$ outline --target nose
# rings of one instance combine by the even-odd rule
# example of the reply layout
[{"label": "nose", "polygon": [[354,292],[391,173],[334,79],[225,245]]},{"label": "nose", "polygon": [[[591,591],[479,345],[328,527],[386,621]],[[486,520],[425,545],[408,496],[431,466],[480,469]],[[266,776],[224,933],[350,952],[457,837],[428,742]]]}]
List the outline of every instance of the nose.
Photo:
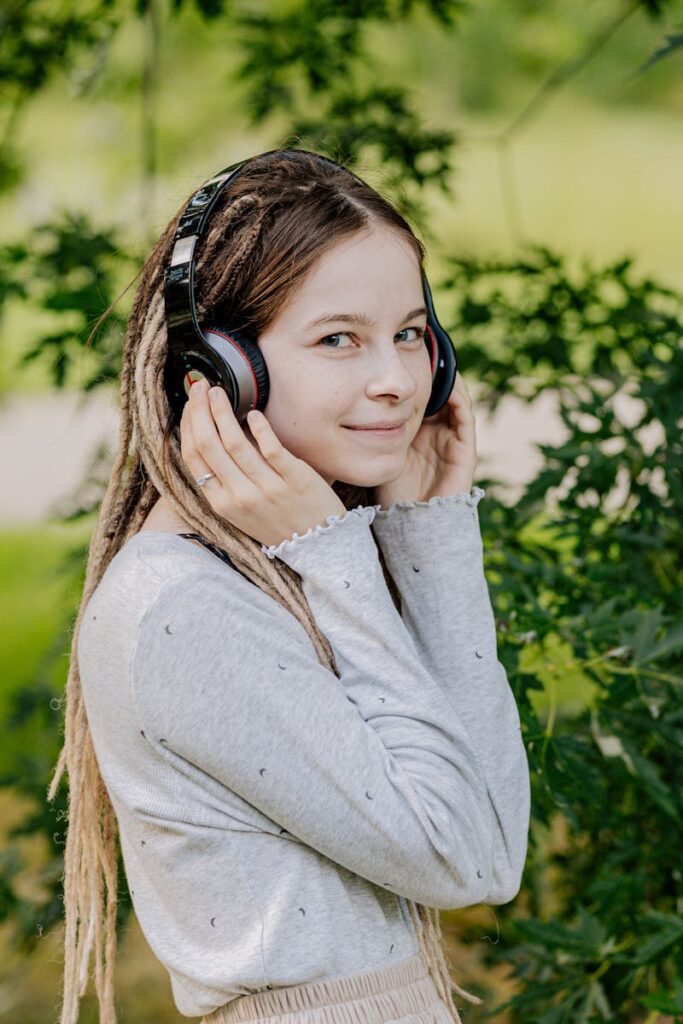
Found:
[{"label": "nose", "polygon": [[373,397],[379,397],[383,395],[389,395],[401,400],[405,400],[413,395],[418,385],[415,374],[419,368],[414,353],[402,352],[394,341],[390,347],[382,348],[373,359],[367,387],[367,394]]}]

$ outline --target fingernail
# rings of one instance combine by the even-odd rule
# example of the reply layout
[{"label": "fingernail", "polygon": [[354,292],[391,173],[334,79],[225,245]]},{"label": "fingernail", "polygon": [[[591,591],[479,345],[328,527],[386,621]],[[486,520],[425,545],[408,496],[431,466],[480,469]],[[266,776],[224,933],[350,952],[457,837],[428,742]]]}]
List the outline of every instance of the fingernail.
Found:
[{"label": "fingernail", "polygon": [[218,399],[222,390],[219,386],[215,386],[210,388],[209,392],[208,392],[210,400],[214,401]]}]

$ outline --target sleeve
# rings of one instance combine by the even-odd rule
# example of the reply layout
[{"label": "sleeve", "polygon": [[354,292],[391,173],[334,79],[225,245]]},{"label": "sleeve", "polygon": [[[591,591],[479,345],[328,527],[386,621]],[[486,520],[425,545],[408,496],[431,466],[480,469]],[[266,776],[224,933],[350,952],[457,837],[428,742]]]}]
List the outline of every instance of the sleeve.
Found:
[{"label": "sleeve", "polygon": [[275,600],[231,571],[220,577],[212,568],[168,583],[141,620],[132,666],[133,687],[140,723],[148,739],[186,771],[188,763],[229,788],[319,853],[379,886],[426,905],[445,909],[481,903],[493,886],[494,817],[480,755],[451,698],[427,670],[389,595],[370,526],[376,507],[360,507],[267,550],[270,557],[280,557],[297,572],[316,621],[333,648],[339,677],[321,664],[302,624]]},{"label": "sleeve", "polygon": [[482,901],[493,904],[509,902],[519,891],[527,851],[530,814],[530,777],[518,709],[503,666],[498,659],[495,622],[483,565],[483,548],[477,507],[486,491],[476,486],[468,493],[433,498],[426,502],[399,502],[376,513],[372,529],[401,597],[401,617],[431,678],[437,679],[450,698],[477,752],[485,774],[488,797],[494,810],[494,845],[492,882]]}]

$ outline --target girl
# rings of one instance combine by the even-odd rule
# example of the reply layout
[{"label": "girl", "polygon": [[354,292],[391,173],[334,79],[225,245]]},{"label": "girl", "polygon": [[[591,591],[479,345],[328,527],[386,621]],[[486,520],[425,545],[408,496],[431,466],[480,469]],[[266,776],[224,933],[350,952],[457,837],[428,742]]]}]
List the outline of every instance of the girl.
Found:
[{"label": "girl", "polygon": [[511,901],[519,889],[527,845],[530,782],[518,711],[496,649],[495,626],[483,565],[477,506],[485,491],[471,484],[476,463],[475,422],[468,393],[459,375],[442,410],[425,419],[432,383],[422,279],[423,246],[394,207],[356,176],[314,153],[285,149],[254,157],[220,196],[198,245],[194,291],[202,324],[237,323],[257,340],[271,384],[266,407],[239,420],[227,393],[196,374],[178,424],[164,378],[169,352],[164,283],[182,210],[166,229],[144,265],[123,348],[120,446],[91,544],[83,598],[75,626],[67,696],[65,741],[49,794],[68,769],[70,790],[65,869],[65,976],[62,1024],[75,1024],[93,950],[101,1024],[114,1022],[117,833],[134,909],[151,948],[168,971],[178,1012],[210,1024],[287,1019],[288,1024],[443,1024],[460,1020],[451,992],[481,1002],[450,979],[442,945],[438,909]]}]

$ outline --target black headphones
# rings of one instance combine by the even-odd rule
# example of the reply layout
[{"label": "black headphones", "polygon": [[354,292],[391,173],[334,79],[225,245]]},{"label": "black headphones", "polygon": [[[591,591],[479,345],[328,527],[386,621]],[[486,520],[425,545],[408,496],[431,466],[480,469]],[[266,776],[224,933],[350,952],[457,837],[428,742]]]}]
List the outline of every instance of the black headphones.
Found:
[{"label": "black headphones", "polygon": [[[238,177],[242,170],[254,157],[227,167],[209,180],[191,197],[182,214],[174,237],[175,243],[169,264],[165,270],[164,298],[168,338],[168,354],[165,367],[165,387],[172,410],[179,420],[192,383],[203,377],[224,388],[230,399],[237,421],[242,423],[250,409],[264,410],[268,400],[269,380],[265,360],[254,339],[243,331],[224,326],[199,327],[194,290],[196,243],[206,229],[212,211],[223,189]],[[437,319],[427,278],[423,271],[423,291],[428,314],[425,341],[431,356],[432,391],[424,416],[428,417],[438,412],[451,394],[456,374],[456,354],[452,341]],[[337,168],[338,164],[315,153],[308,154]],[[279,151],[274,150],[260,155],[266,156]]]}]

